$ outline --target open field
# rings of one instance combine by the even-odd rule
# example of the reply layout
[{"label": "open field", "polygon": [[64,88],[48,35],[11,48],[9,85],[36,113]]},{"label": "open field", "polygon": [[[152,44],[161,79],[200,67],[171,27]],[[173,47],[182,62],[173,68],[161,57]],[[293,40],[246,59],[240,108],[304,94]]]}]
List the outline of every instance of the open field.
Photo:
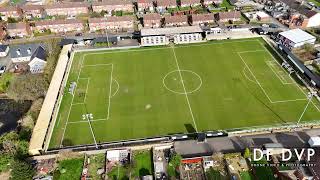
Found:
[{"label": "open field", "polygon": [[[91,144],[95,141],[104,142],[158,136],[179,133],[223,129],[243,128],[254,126],[282,124],[297,121],[307,102],[306,92],[282,69],[277,60],[268,50],[266,43],[261,39],[248,39],[235,41],[229,40],[198,44],[169,47],[147,48],[123,50],[76,53],[73,62],[49,147],[59,147],[63,145]],[[314,100],[307,109],[302,121],[320,120],[319,103]],[[72,94],[68,92],[71,82],[76,82],[77,86]]]}]

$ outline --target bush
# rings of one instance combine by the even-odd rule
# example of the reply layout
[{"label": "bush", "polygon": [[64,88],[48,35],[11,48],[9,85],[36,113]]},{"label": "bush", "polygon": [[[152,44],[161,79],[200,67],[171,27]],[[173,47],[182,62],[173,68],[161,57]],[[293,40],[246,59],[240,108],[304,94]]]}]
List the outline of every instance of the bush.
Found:
[{"label": "bush", "polygon": [[13,78],[13,74],[11,73],[4,73],[0,78],[0,93],[2,93],[6,92],[9,86],[11,81]]},{"label": "bush", "polygon": [[44,97],[46,93],[48,87],[48,83],[42,75],[38,74],[37,75],[31,74],[26,74],[24,75],[20,75],[14,78],[10,85],[8,89],[8,96],[13,99],[18,101],[19,100],[35,100],[41,97]]},{"label": "bush", "polygon": [[0,173],[5,171],[8,170],[10,163],[12,163],[13,159],[13,156],[9,154],[1,152],[0,153],[1,153],[0,158]]},{"label": "bush", "polygon": [[35,175],[35,171],[30,164],[24,161],[17,160],[12,163],[12,165],[11,178],[9,179],[16,180],[24,180],[33,179],[31,178]]}]

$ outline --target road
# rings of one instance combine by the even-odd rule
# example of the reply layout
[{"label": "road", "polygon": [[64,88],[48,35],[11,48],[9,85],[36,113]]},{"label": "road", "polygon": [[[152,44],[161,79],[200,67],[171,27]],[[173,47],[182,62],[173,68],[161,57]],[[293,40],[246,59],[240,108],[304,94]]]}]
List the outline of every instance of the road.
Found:
[{"label": "road", "polygon": [[286,133],[277,133],[257,135],[237,137],[225,137],[209,138],[206,142],[202,143],[197,142],[196,140],[180,141],[175,142],[174,145],[176,151],[181,154],[185,157],[192,157],[196,155],[211,155],[212,153],[219,152],[227,153],[236,152],[242,152],[247,147],[254,148],[261,148],[264,144],[269,143],[278,143],[282,144],[286,148],[299,148],[308,146],[308,141],[311,137],[316,136],[320,136],[320,129],[310,129],[310,130],[290,132]]}]

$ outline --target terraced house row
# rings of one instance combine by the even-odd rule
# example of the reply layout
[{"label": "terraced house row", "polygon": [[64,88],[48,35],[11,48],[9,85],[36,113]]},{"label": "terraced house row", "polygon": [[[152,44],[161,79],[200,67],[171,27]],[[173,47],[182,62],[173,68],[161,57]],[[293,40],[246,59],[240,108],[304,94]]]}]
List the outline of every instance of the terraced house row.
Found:
[{"label": "terraced house row", "polygon": [[103,1],[95,1],[91,3],[80,2],[66,3],[56,3],[45,5],[30,5],[14,6],[0,7],[0,15],[2,20],[6,20],[9,18],[25,18],[29,19],[36,18],[42,18],[48,16],[75,16],[83,14],[87,14],[91,12],[97,12],[99,13],[103,11],[109,13],[113,11],[118,11],[133,12],[136,4],[138,10],[142,10],[158,8],[156,9],[161,10],[168,8],[174,8],[178,6],[184,7],[189,6],[196,6],[201,5],[201,1],[205,5],[214,4],[218,4],[222,3],[222,0],[182,0],[177,3],[179,1],[173,0],[139,0],[135,2],[128,0],[105,0]]}]

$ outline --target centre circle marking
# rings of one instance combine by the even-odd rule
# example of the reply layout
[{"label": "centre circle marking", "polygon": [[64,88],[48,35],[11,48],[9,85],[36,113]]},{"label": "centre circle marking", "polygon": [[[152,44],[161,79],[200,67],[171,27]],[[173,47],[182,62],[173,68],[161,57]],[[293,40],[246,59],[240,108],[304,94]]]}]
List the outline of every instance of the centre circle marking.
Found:
[{"label": "centre circle marking", "polygon": [[[174,93],[179,94],[186,95],[184,94],[189,94],[193,93],[197,91],[201,88],[202,84],[202,80],[200,76],[196,73],[192,71],[188,70],[176,70],[172,71],[165,75],[163,79],[163,84],[166,89]],[[195,89],[188,91],[190,90],[186,89],[186,92],[180,92],[176,90],[170,88],[170,86],[169,88],[165,82],[166,78],[172,74],[177,72],[179,73],[183,72],[187,72],[190,73],[194,75],[198,78],[200,83],[199,84]],[[180,77],[179,78],[180,80]]]}]

